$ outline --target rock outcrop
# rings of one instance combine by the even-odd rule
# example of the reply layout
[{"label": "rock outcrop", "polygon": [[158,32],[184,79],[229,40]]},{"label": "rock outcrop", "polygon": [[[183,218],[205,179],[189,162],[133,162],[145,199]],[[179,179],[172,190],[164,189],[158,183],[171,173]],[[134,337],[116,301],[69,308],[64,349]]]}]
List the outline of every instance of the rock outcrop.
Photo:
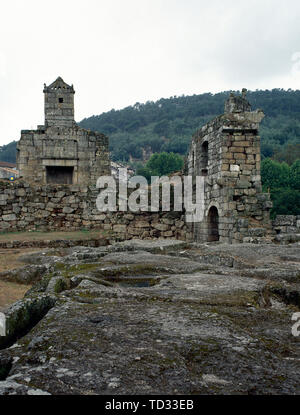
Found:
[{"label": "rock outcrop", "polygon": [[31,254],[27,262],[46,267],[44,273],[22,300],[6,311],[9,320],[14,321],[10,331],[11,339],[2,340],[2,350],[0,354],[0,394],[159,394],[299,394],[300,338],[292,335],[292,314],[300,309],[300,253],[298,245],[226,245],[218,244],[204,245],[175,241],[158,240],[154,241],[129,241],[105,247],[76,247]]}]

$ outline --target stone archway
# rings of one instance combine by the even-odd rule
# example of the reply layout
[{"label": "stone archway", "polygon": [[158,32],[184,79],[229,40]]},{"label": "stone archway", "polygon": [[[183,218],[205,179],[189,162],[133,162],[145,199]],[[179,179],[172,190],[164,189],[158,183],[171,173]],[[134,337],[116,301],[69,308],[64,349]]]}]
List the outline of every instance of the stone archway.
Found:
[{"label": "stone archway", "polygon": [[207,218],[208,232],[208,239],[207,237],[208,242],[219,241],[219,218],[218,209],[214,206],[212,206],[209,210]]}]

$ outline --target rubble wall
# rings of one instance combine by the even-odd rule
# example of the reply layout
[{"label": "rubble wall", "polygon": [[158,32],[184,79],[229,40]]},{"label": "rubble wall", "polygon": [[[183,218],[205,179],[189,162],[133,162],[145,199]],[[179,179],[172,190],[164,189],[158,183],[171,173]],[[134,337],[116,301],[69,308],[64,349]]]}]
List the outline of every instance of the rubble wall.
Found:
[{"label": "rubble wall", "polygon": [[55,185],[33,186],[21,181],[12,182],[0,181],[0,232],[9,231],[72,231],[86,229],[101,229],[109,235],[114,235],[119,240],[126,240],[134,238],[174,238],[182,240],[192,240],[192,235],[184,221],[184,216],[182,212],[143,212],[139,213],[121,212],[112,212],[102,213],[97,210],[96,201],[99,191],[96,187],[73,185]]},{"label": "rubble wall", "polygon": [[300,215],[296,216],[294,215],[278,215],[272,222],[273,229],[276,233],[275,241],[282,243],[287,243],[300,241]]}]

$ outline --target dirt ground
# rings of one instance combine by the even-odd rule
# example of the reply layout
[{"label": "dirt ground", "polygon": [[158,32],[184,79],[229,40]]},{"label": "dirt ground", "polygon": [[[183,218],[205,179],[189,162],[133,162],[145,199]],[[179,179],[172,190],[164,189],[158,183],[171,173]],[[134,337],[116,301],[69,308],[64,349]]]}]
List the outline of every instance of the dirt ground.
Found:
[{"label": "dirt ground", "polygon": [[26,265],[26,264],[19,260],[19,257],[25,254],[27,254],[41,250],[42,249],[35,248],[37,249],[31,248],[17,248],[15,249],[0,249],[0,273],[6,271],[12,270],[20,267]]},{"label": "dirt ground", "polygon": [[[20,232],[0,233],[0,242],[18,241],[57,240],[83,240],[103,237],[105,232],[102,230],[80,230],[82,231],[66,232]],[[18,248],[16,249],[0,249],[0,273],[18,268],[25,265],[25,264],[18,260],[20,256],[25,254],[39,251],[41,249],[27,248]],[[22,285],[15,283],[1,281],[1,275],[0,277],[0,310],[22,298],[30,286]]]},{"label": "dirt ground", "polygon": [[[4,308],[18,300],[22,298],[26,292],[30,287],[29,285],[24,285],[3,281],[2,282],[0,276],[0,310]],[[18,268],[25,265],[25,264],[19,261],[19,257],[27,253],[37,252],[39,249],[26,248],[28,249],[0,249],[0,273],[6,271]]]},{"label": "dirt ground", "polygon": [[26,292],[30,287],[31,286],[16,284],[17,283],[5,282],[0,280],[0,311],[2,310],[11,304],[12,304],[23,297]]}]

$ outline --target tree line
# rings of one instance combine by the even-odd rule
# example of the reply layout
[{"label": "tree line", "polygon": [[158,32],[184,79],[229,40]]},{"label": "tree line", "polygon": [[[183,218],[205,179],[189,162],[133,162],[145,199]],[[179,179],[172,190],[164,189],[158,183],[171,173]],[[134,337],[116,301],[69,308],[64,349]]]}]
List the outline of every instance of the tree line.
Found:
[{"label": "tree line", "polygon": [[[120,110],[114,110],[87,118],[81,121],[80,125],[85,128],[102,132],[110,136],[110,148],[113,160],[126,162],[132,159],[143,159],[143,150],[148,149],[147,153],[170,152],[178,153],[182,155],[186,154],[192,136],[194,132],[216,116],[224,112],[224,104],[231,91],[226,91],[215,94],[208,93],[189,96],[175,96],[167,99],[163,98],[155,102],[149,101],[143,104],[139,103]],[[300,135],[300,91],[277,89],[263,91],[259,90],[248,92],[247,97],[253,109],[262,108],[266,116],[262,122],[260,128],[262,156],[276,158],[277,156],[285,161],[284,157],[287,156],[287,146],[298,145],[297,149],[298,159],[300,155],[299,139]],[[294,157],[293,161],[297,158],[293,151]]]},{"label": "tree line", "polygon": [[263,191],[271,193],[271,198],[273,202],[273,207],[271,211],[271,217],[274,218],[277,214],[294,215],[300,215],[300,159],[296,160],[291,166],[285,162],[281,162],[275,161],[269,158],[265,158],[262,162],[261,167],[261,171]]},{"label": "tree line", "polygon": [[[174,96],[170,98],[163,98],[155,102],[138,103],[120,110],[114,110],[82,120],[79,124],[82,128],[103,132],[110,137],[110,148],[112,160],[131,163],[141,175],[148,177],[165,169],[178,170],[183,156],[187,153],[188,147],[194,132],[216,116],[224,112],[224,104],[231,91],[226,91],[215,94],[208,93],[189,96]],[[299,185],[300,181],[299,174],[294,173],[299,170],[300,150],[300,90],[271,89],[265,90],[248,91],[247,97],[253,109],[262,108],[266,116],[263,120],[260,127],[262,164],[262,179],[264,190],[270,191],[274,206],[271,214],[300,214]],[[15,162],[16,158],[16,140],[0,148],[0,161]],[[163,153],[160,158],[156,155],[148,161],[147,166],[143,160],[145,151],[149,155]],[[167,153],[171,154],[167,161]]]},{"label": "tree line", "polygon": [[[138,103],[120,110],[114,110],[84,119],[78,124],[83,128],[102,132],[110,137],[110,148],[112,160],[127,162],[132,159],[143,160],[143,153],[145,149],[147,154],[165,152],[172,152],[185,155],[194,132],[216,116],[224,112],[224,103],[231,91],[226,91],[214,94],[210,93],[188,96],[176,96],[168,98],[163,98],[155,102]],[[261,124],[260,128],[262,157],[270,157],[279,161],[286,161],[290,164],[300,157],[300,90],[292,90],[274,89],[265,91],[259,90],[248,92],[247,97],[253,109],[262,108],[266,115]],[[14,162],[16,154],[16,141],[0,148],[0,160]]]}]

